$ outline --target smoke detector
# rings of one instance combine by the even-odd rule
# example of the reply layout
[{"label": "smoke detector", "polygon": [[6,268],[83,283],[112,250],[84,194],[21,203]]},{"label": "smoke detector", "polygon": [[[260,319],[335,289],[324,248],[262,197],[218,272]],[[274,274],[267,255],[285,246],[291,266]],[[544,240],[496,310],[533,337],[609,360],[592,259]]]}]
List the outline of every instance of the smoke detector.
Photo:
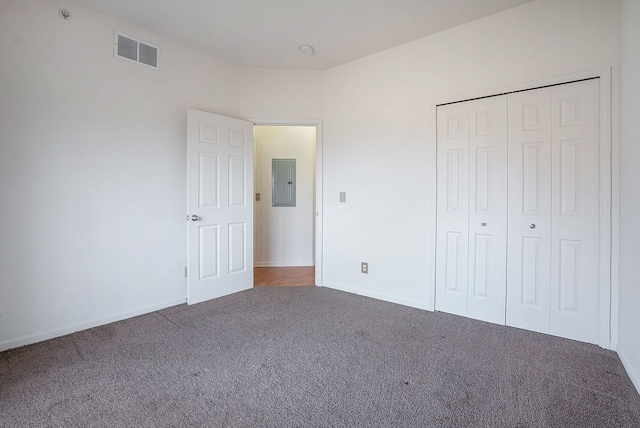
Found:
[{"label": "smoke detector", "polygon": [[305,45],[307,44],[299,46],[299,50],[300,52],[305,55],[312,55],[314,52],[314,48],[310,45]]}]

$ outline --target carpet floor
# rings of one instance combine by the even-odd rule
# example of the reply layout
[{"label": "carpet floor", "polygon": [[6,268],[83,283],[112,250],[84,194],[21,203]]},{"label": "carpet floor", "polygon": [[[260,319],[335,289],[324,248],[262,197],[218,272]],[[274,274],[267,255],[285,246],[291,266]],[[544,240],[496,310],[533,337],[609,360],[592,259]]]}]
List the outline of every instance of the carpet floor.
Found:
[{"label": "carpet floor", "polygon": [[320,287],[261,287],[192,306],[183,305],[0,353],[0,427],[640,427],[640,400],[616,353],[592,345],[440,313],[432,313]]}]

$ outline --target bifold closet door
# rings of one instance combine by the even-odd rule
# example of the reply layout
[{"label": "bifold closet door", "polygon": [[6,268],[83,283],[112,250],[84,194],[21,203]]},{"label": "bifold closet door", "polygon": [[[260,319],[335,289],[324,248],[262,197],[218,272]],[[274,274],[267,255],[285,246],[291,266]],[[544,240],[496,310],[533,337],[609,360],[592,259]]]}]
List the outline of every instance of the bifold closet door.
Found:
[{"label": "bifold closet door", "polygon": [[509,251],[507,277],[507,305],[506,324],[536,331],[549,333],[551,265],[551,143],[551,88],[514,93],[509,96],[509,157],[508,179],[510,192],[508,202],[508,245]]},{"label": "bifold closet door", "polygon": [[437,107],[437,222],[436,277],[436,310],[501,324],[505,323],[507,199],[507,96],[499,96]]},{"label": "bifold closet door", "polygon": [[599,333],[600,200],[599,121],[599,84],[597,79],[523,92],[509,95],[509,160],[508,179],[509,187],[507,287],[507,324],[514,326],[597,344]]}]

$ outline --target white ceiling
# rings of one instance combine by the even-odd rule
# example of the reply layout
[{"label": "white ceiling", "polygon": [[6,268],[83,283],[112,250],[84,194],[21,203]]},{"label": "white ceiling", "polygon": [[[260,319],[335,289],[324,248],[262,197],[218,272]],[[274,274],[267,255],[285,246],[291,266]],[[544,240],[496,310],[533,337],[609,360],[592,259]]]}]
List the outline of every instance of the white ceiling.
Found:
[{"label": "white ceiling", "polygon": [[[72,0],[79,4],[239,66],[250,67],[324,70],[371,54],[526,3],[533,0]],[[303,44],[313,45],[315,53],[309,56],[302,55],[297,49]]]}]

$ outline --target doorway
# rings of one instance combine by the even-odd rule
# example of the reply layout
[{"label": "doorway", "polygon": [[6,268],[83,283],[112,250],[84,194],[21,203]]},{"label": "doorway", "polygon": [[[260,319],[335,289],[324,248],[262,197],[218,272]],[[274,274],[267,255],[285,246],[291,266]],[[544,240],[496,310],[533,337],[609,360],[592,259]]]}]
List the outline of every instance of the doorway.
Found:
[{"label": "doorway", "polygon": [[[254,244],[254,286],[276,285],[293,286],[312,286],[320,283],[321,261],[321,244],[319,240],[321,225],[321,200],[317,177],[321,176],[318,166],[320,161],[318,154],[321,150],[321,130],[319,121],[293,121],[282,123],[254,120]],[[284,160],[294,161],[296,166],[294,176],[288,181],[295,192],[294,204],[281,204],[273,199],[277,194],[273,189],[274,160]]]}]

